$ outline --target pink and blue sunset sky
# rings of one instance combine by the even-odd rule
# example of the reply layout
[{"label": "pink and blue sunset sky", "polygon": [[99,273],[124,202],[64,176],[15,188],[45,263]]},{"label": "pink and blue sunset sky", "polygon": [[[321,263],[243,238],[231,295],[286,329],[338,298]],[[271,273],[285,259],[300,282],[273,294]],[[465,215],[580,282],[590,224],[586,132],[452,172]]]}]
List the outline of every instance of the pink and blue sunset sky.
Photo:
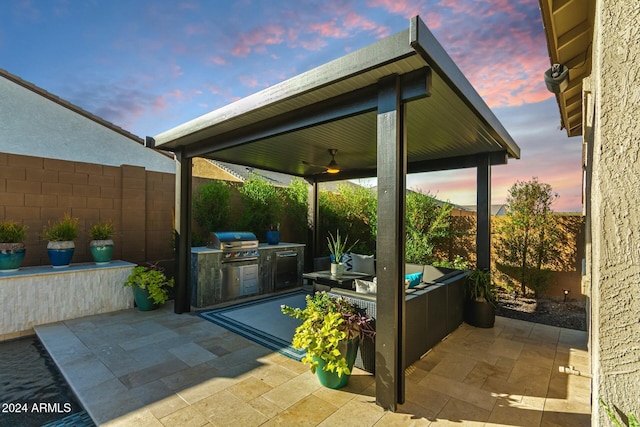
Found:
[{"label": "pink and blue sunset sky", "polygon": [[[557,211],[581,211],[581,140],[567,137],[561,129],[556,98],[544,87],[543,74],[550,64],[537,0],[305,0],[289,1],[243,0],[229,2],[217,0],[91,0],[5,0],[0,15],[0,67],[139,136],[154,135],[276,83],[372,43],[380,38],[408,28],[410,16],[419,15],[522,149],[522,158],[492,169],[492,203],[504,203],[508,188],[517,180],[537,179],[551,185],[560,196],[553,208]],[[407,180],[409,188],[420,189],[457,204],[475,204],[475,169],[412,175]]]}]

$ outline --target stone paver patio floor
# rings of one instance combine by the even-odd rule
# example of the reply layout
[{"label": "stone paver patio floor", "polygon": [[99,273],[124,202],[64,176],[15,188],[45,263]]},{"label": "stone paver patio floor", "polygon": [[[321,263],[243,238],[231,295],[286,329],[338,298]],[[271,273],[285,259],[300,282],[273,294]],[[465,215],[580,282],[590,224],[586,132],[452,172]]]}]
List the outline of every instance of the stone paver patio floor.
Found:
[{"label": "stone paver patio floor", "polygon": [[[36,332],[81,402],[96,424],[112,426],[329,426],[425,426],[430,424],[548,426],[590,426],[590,382],[586,332],[572,330],[498,317],[494,329],[480,329],[464,324],[406,371],[406,401],[394,414],[375,405],[375,378],[366,372],[356,369],[345,389],[337,390],[324,389],[304,365],[232,333],[192,314],[174,315],[172,303],[158,310],[144,313],[133,309],[35,327]],[[565,373],[570,365],[574,371]]]}]

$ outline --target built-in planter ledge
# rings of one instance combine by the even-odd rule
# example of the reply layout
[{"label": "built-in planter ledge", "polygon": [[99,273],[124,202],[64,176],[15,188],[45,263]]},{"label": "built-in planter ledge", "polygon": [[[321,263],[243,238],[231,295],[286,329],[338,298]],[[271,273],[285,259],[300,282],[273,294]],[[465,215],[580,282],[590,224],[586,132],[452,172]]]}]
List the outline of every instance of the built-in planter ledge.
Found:
[{"label": "built-in planter ledge", "polygon": [[0,341],[26,335],[33,334],[33,326],[126,309],[133,307],[133,298],[131,288],[123,288],[123,284],[136,264],[117,260],[105,265],[97,265],[93,263],[77,263],[65,268],[55,268],[47,266],[24,267],[15,272],[0,273]]}]

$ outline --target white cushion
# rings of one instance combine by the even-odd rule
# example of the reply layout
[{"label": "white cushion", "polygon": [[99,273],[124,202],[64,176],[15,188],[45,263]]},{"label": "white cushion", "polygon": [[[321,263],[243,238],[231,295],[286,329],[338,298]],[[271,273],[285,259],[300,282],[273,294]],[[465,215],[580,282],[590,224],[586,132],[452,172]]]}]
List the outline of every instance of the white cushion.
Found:
[{"label": "white cushion", "polygon": [[356,292],[359,293],[372,294],[376,294],[377,292],[377,285],[375,282],[362,280],[360,279],[355,279],[355,284]]},{"label": "white cushion", "polygon": [[353,253],[351,253],[352,263],[352,271],[361,273],[373,276],[375,276],[375,264],[373,255],[364,255]]}]

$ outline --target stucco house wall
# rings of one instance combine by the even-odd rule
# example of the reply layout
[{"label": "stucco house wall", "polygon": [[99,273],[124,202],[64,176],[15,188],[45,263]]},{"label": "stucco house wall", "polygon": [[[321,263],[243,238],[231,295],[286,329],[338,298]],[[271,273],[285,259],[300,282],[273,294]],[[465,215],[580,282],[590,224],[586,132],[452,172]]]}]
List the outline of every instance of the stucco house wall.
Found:
[{"label": "stucco house wall", "polygon": [[632,412],[640,416],[640,216],[638,208],[640,204],[640,54],[640,1],[597,1],[593,46],[593,61],[590,81],[585,82],[585,136],[588,145],[587,166],[587,208],[590,219],[587,245],[588,277],[585,281],[591,286],[591,341],[593,382],[592,425],[608,425],[607,415],[597,402],[600,397],[626,414]]},{"label": "stucco house wall", "polygon": [[173,157],[143,146],[142,139],[106,121],[87,112],[72,104],[5,71],[0,69],[0,152],[5,153],[118,167],[123,164],[142,167],[149,171],[175,174],[175,165]]}]

